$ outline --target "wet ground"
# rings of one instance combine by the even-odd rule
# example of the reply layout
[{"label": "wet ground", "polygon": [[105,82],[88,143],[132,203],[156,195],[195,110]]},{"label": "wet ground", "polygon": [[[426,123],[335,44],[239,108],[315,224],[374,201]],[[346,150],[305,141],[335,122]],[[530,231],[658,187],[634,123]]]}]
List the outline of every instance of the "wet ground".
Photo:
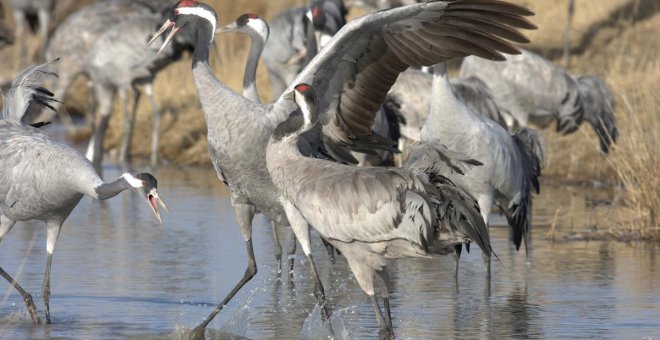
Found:
[{"label": "wet ground", "polygon": [[[156,172],[161,194],[173,213],[163,215],[164,225],[158,225],[140,196],[129,192],[103,203],[84,198],[64,225],[53,259],[51,310],[53,325],[33,325],[19,295],[4,280],[0,281],[0,339],[129,339],[183,338],[224,296],[243,275],[247,261],[244,246],[233,216],[227,192],[209,168],[178,169],[165,167]],[[390,264],[392,304],[395,333],[399,339],[475,338],[486,339],[559,339],[574,338],[597,339],[660,339],[660,262],[657,258],[658,245],[643,243],[588,242],[551,242],[545,237],[557,212],[555,227],[565,231],[573,226],[571,210],[607,208],[615,190],[547,185],[537,204],[533,248],[529,258],[511,248],[506,228],[492,227],[494,248],[502,262],[493,261],[493,280],[489,293],[485,284],[481,257],[478,248],[462,259],[458,286],[452,277],[453,257],[394,261]],[[286,268],[280,273],[274,257],[270,225],[261,217],[255,218],[254,241],[259,273],[210,325],[207,336],[217,338],[325,338],[329,330],[321,324],[312,291],[308,262],[298,254],[292,278]],[[331,321],[336,338],[350,339],[375,337],[378,329],[371,305],[352,276],[343,257],[331,266],[321,246],[315,253],[333,313]],[[45,229],[42,223],[18,223],[0,245],[0,265],[33,294],[43,318],[41,288],[45,259]],[[120,176],[120,170],[109,165],[105,170],[105,178]]]}]

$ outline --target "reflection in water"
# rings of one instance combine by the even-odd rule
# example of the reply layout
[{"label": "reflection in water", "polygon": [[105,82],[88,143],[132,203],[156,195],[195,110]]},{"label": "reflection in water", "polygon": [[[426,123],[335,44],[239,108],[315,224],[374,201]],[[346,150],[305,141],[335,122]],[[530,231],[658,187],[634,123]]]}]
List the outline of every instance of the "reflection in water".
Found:
[{"label": "reflection in water", "polygon": [[[64,225],[53,263],[51,310],[54,324],[33,326],[19,295],[5,281],[0,281],[0,339],[83,338],[182,339],[219,302],[243,274],[246,260],[242,239],[236,226],[226,190],[211,169],[190,169],[164,168],[158,170],[159,190],[173,213],[164,215],[164,225],[158,225],[136,195],[128,191],[113,201],[101,202],[84,199]],[[543,236],[557,207],[571,200],[576,205],[565,209],[585,209],[587,204],[581,190],[564,190],[546,187],[537,205],[540,223],[535,224],[534,250],[529,259],[511,248],[506,228],[492,228],[494,247],[502,262],[493,261],[493,279],[490,295],[485,288],[484,269],[478,248],[461,261],[460,286],[453,279],[453,260],[451,256],[394,261],[390,267],[393,318],[396,335],[401,339],[472,338],[500,339],[569,338],[660,338],[660,267],[656,245],[590,242],[548,242]],[[274,259],[270,226],[264,218],[255,218],[254,245],[259,268],[258,274],[211,325],[207,335],[217,339],[240,338],[321,338],[329,332],[322,325],[315,303],[308,264],[302,255],[297,255],[295,270],[291,279],[287,269],[280,273]],[[334,334],[341,339],[374,338],[378,329],[369,301],[357,285],[344,259],[340,257],[335,265],[330,265],[319,238],[315,236],[318,266],[333,313],[331,320]],[[0,264],[32,293],[41,308],[40,288],[45,262],[45,231],[42,223],[18,223],[0,246]],[[585,196],[596,200],[611,193],[590,191]],[[105,177],[112,178],[120,175],[116,168],[105,168]],[[290,229],[282,229],[282,240],[288,240]],[[563,227],[571,228],[568,217],[561,222]]]}]

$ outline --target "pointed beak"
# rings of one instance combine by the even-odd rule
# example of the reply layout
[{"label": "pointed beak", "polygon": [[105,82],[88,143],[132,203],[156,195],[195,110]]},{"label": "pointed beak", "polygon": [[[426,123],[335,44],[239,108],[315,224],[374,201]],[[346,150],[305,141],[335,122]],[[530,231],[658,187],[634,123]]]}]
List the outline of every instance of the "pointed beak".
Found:
[{"label": "pointed beak", "polygon": [[151,190],[147,196],[147,200],[149,204],[151,209],[159,223],[162,224],[162,220],[160,216],[160,214],[158,210],[158,205],[160,205],[165,211],[169,213],[169,210],[165,204],[159,196],[157,189],[155,189],[155,188]]},{"label": "pointed beak", "polygon": [[295,101],[295,98],[294,93],[292,90],[291,92],[285,93],[282,96],[284,100]]},{"label": "pointed beak", "polygon": [[148,46],[150,45],[167,30],[167,29],[172,28],[172,29],[167,37],[163,43],[161,47],[157,53],[157,55],[161,53],[171,40],[174,36],[181,28],[177,27],[176,26],[174,22],[169,19],[167,19],[167,20],[161,27],[158,31],[147,44]]},{"label": "pointed beak", "polygon": [[316,29],[314,33],[316,42],[317,53],[321,50],[322,46],[322,31]]},{"label": "pointed beak", "polygon": [[238,27],[236,23],[234,22],[223,27],[216,29],[215,33],[218,34],[224,33],[227,32],[232,32],[238,30]]}]

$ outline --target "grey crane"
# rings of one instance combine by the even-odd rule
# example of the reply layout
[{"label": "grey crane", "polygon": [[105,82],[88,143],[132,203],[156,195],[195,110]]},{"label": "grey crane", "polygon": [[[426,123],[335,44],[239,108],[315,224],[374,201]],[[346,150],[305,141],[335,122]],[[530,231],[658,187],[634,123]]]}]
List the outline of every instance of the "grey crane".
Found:
[{"label": "grey crane", "polygon": [[[507,3],[484,0],[460,0],[452,2],[431,2],[375,13],[349,23],[333,38],[296,78],[298,83],[311,83],[320,95],[319,110],[332,122],[323,126],[324,144],[328,147],[347,145],[353,148],[392,147],[372,132],[371,127],[375,113],[382,104],[390,87],[400,73],[412,65],[421,66],[473,53],[490,58],[503,58],[497,51],[508,47],[498,37],[508,38],[517,29],[509,27],[534,27],[520,15],[530,14],[528,10]],[[287,118],[293,105],[282,96],[273,104],[265,105],[251,101],[229,90],[211,71],[208,61],[218,17],[210,6],[190,0],[183,0],[176,4],[171,15],[151,41],[171,28],[163,47],[183,28],[193,29],[197,38],[192,63],[193,77],[207,125],[209,149],[218,177],[230,187],[232,202],[248,253],[248,267],[244,276],[223,301],[192,333],[192,338],[202,338],[205,328],[242,286],[257,273],[251,238],[251,222],[255,213],[260,212],[276,223],[291,225],[308,259],[316,280],[315,294],[323,306],[324,297],[322,287],[311,253],[308,231],[299,224],[296,227],[282,205],[280,193],[273,183],[266,167],[266,148],[269,139],[276,126]],[[422,49],[417,48],[417,39],[429,45]],[[475,44],[484,47],[474,48]]]},{"label": "grey crane", "polygon": [[[256,85],[256,74],[259,59],[269,36],[269,25],[263,18],[253,13],[247,13],[240,16],[234,21],[224,27],[217,29],[215,33],[232,32],[240,32],[246,34],[250,37],[251,43],[244,73],[242,95],[246,98],[251,100],[257,103],[261,102]],[[281,266],[282,247],[279,240],[278,227],[276,221],[271,221],[274,241],[274,249],[277,262]],[[289,266],[290,274],[293,267],[294,261],[293,257],[296,251],[296,245],[295,236],[292,232],[287,254],[290,258],[290,262]]]},{"label": "grey crane", "polygon": [[47,40],[49,27],[51,18],[51,14],[55,1],[53,0],[7,0],[8,3],[12,10],[14,20],[16,27],[16,33],[19,46],[18,47],[16,57],[22,67],[27,57],[27,51],[25,43],[25,31],[29,28],[28,21],[28,15],[36,15],[38,22],[38,35],[41,45],[45,44]]},{"label": "grey crane", "polygon": [[270,29],[268,23],[262,18],[256,14],[252,13],[247,13],[238,17],[235,21],[216,31],[216,33],[231,32],[239,32],[249,35],[251,43],[244,72],[242,95],[255,102],[261,102],[256,85],[256,75],[258,63],[269,37]]},{"label": "grey crane", "polygon": [[[150,13],[151,9],[138,1],[120,0],[116,1],[103,1],[83,7],[69,16],[53,31],[45,49],[45,60],[52,60],[60,57],[60,61],[55,67],[59,76],[52,85],[55,101],[52,106],[58,111],[72,83],[82,74],[86,74],[85,69],[87,56],[99,37],[120,20],[127,20],[132,17]],[[48,110],[42,110],[41,114],[35,119],[39,121],[51,121],[55,112]],[[90,111],[94,111],[94,106],[92,82],[88,82],[88,94],[90,98]]]},{"label": "grey crane", "polygon": [[[543,161],[541,136],[531,129],[524,129],[512,137],[505,129],[489,119],[476,113],[459,100],[454,93],[447,74],[447,65],[443,63],[434,66],[431,103],[429,116],[421,131],[421,141],[437,141],[445,145],[451,150],[479,160],[484,165],[467,170],[464,175],[459,176],[450,172],[442,173],[477,200],[485,223],[488,224],[490,212],[494,203],[498,204],[504,212],[512,230],[513,242],[518,250],[523,240],[528,245],[527,237],[531,223],[532,191],[539,191],[539,178]],[[487,277],[490,278],[490,258],[486,258]],[[515,41],[523,43],[527,40],[522,37]]]},{"label": "grey crane", "polygon": [[[130,157],[131,142],[136,112],[140,95],[138,85],[143,85],[152,107],[152,131],[150,165],[156,166],[158,159],[158,151],[160,124],[160,112],[153,91],[153,82],[157,73],[175,61],[179,60],[185,51],[192,50],[192,39],[186,35],[181,35],[167,48],[156,56],[157,49],[151,48],[145,45],[162,20],[162,15],[155,13],[146,13],[121,20],[98,37],[87,56],[85,69],[93,85],[99,105],[99,120],[93,131],[89,142],[86,156],[99,170],[103,157],[103,143],[107,126],[113,110],[114,97],[118,93],[124,114],[124,127],[119,156],[119,162],[126,163]],[[132,92],[133,104],[130,110],[127,99],[128,92]]]},{"label": "grey crane", "polygon": [[308,1],[308,6],[294,7],[284,11],[271,20],[270,25],[271,34],[263,52],[263,59],[268,69],[271,86],[271,92],[274,98],[279,96],[301,70],[307,53],[307,39],[310,34],[319,40],[316,44],[321,46],[345,24],[345,16],[347,12],[341,0],[327,0],[323,1]]},{"label": "grey crane", "polygon": [[615,102],[612,92],[604,81],[594,76],[573,76],[566,70],[530,51],[524,51],[520,55],[507,57],[507,61],[500,63],[492,63],[474,58],[466,58],[461,67],[461,76],[476,76],[485,82],[491,90],[497,103],[505,114],[510,116],[509,121],[519,126],[527,126],[530,122],[545,128],[553,121],[557,121],[557,131],[566,134],[576,131],[584,119],[588,121],[598,136],[601,150],[607,154],[612,144],[617,140],[618,132],[615,115]]},{"label": "grey crane", "polygon": [[[107,183],[100,178],[90,162],[75,150],[52,139],[46,134],[38,129],[25,124],[23,116],[31,100],[46,106],[50,106],[52,93],[38,86],[47,78],[55,75],[48,70],[48,63],[27,69],[16,78],[4,102],[0,128],[0,241],[10,231],[17,221],[40,220],[46,222],[47,238],[47,261],[42,289],[47,323],[51,322],[49,306],[50,293],[50,275],[53,252],[63,223],[84,195],[101,200],[108,199],[127,189],[133,188],[144,197],[157,219],[161,222],[158,204],[167,210],[158,193],[156,180],[151,174],[127,172],[115,181]],[[24,290],[11,276],[0,267],[0,276],[4,277],[21,295],[34,322],[41,323],[31,295]]]},{"label": "grey crane", "polygon": [[[306,157],[299,152],[298,143],[301,134],[312,128],[319,119],[318,101],[312,87],[306,84],[294,86],[292,98],[300,108],[274,130],[267,148],[267,165],[275,186],[281,191],[283,204],[291,223],[304,230],[310,224],[344,255],[361,288],[371,299],[379,325],[381,339],[393,339],[393,334],[389,302],[387,259],[414,257],[424,257],[434,252],[446,253],[446,248],[472,241],[476,242],[488,258],[491,252],[488,232],[475,201],[439,173],[443,167],[462,174],[463,162],[478,165],[474,160],[458,158],[456,154],[445,155],[442,146],[429,144],[417,148],[404,168],[359,167]],[[385,311],[383,315],[375,295],[375,278],[382,279],[381,297]]]}]

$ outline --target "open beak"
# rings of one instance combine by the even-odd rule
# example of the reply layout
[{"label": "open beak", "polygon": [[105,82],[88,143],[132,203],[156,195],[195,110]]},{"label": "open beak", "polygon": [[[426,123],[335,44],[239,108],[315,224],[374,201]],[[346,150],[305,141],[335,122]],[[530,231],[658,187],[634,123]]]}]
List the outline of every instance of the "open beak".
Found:
[{"label": "open beak", "polygon": [[151,190],[147,196],[147,200],[149,204],[151,209],[159,223],[162,224],[162,220],[159,213],[158,209],[158,205],[160,205],[165,211],[169,213],[169,210],[165,204],[161,199],[159,196],[157,189],[155,189],[155,188]]},{"label": "open beak", "polygon": [[237,24],[234,22],[231,23],[221,28],[216,29],[215,33],[218,34],[228,32],[232,32],[237,30],[238,28]]},{"label": "open beak", "polygon": [[161,53],[163,50],[168,44],[174,36],[181,28],[177,27],[176,26],[174,22],[168,19],[167,20],[161,27],[158,31],[147,44],[148,46],[150,45],[167,30],[167,29],[172,28],[172,29],[167,37],[163,43],[161,47],[157,53],[157,55]]}]

